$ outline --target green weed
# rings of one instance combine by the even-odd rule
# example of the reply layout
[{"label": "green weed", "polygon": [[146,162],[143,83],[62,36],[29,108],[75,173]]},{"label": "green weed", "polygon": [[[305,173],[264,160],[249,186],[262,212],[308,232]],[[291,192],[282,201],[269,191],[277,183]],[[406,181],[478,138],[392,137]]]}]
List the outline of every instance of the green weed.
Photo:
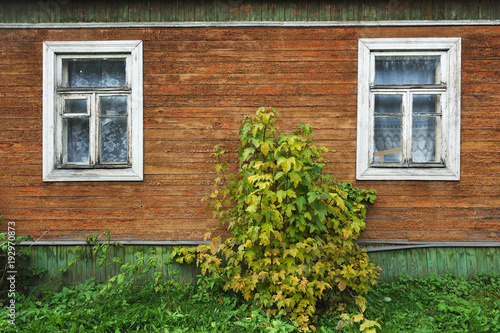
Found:
[{"label": "green weed", "polygon": [[[230,332],[277,332],[299,332],[289,320],[281,316],[269,318],[263,311],[231,291],[223,291],[221,279],[201,277],[196,284],[182,284],[173,279],[165,281],[164,288],[159,291],[154,278],[124,288],[120,285],[106,286],[91,279],[80,285],[55,289],[40,286],[27,296],[17,294],[16,326],[9,325],[7,318],[0,315],[0,332],[112,332]],[[395,332],[500,332],[500,276],[479,276],[470,280],[449,276],[431,276],[421,279],[403,278],[394,282],[377,284],[367,295],[367,306],[366,317],[377,320],[381,327],[370,327],[378,332],[390,333]],[[364,321],[354,321],[359,310],[354,307],[345,311],[353,316],[323,314],[316,319],[317,332],[324,333],[360,332],[361,325],[369,325]],[[2,311],[6,311],[4,302]]]}]

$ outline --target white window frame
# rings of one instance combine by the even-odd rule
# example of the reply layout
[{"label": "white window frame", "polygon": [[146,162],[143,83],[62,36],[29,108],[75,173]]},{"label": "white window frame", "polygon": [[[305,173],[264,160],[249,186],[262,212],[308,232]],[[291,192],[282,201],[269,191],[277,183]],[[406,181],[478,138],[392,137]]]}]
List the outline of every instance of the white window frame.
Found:
[{"label": "white window frame", "polygon": [[[460,96],[461,68],[461,38],[375,38],[373,39],[359,39],[358,44],[358,100],[357,123],[357,151],[356,180],[437,180],[456,181],[460,179]],[[380,167],[373,163],[374,145],[373,141],[374,133],[374,74],[374,54],[386,54],[412,55],[417,54],[441,54],[443,59],[442,80],[445,87],[440,93],[441,97],[442,116],[441,121],[441,155],[445,165],[437,167],[421,167],[417,166],[393,167]],[[389,89],[387,93],[395,93]],[[407,140],[404,136],[401,140]],[[409,89],[406,93],[410,93]]]},{"label": "white window frame", "polygon": [[[47,41],[43,43],[43,181],[47,182],[70,181],[143,181],[143,56],[142,41],[133,40],[131,41]],[[104,58],[108,55],[112,57],[117,54],[125,54],[127,58],[127,80],[130,84],[130,96],[128,137],[129,155],[129,166],[118,168],[58,168],[59,150],[58,146],[61,142],[59,125],[57,84],[61,69],[58,65],[59,58],[68,56]],[[96,149],[95,144],[90,149]]]}]

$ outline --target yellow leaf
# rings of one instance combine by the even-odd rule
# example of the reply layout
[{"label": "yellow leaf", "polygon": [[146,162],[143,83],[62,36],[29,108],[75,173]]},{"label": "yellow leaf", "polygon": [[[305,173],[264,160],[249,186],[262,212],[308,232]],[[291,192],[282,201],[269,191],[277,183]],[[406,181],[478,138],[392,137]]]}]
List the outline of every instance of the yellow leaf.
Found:
[{"label": "yellow leaf", "polygon": [[362,313],[359,314],[354,316],[353,317],[353,321],[355,322],[359,322],[364,319],[364,317]]},{"label": "yellow leaf", "polygon": [[262,120],[263,124],[268,124],[269,121],[272,114],[268,113],[264,113],[260,115],[260,116]]},{"label": "yellow leaf", "polygon": [[263,162],[261,161],[259,161],[255,163],[253,167],[254,169],[258,170],[263,164]]},{"label": "yellow leaf", "polygon": [[340,316],[341,319],[345,321],[346,321],[350,319],[349,315],[345,313],[342,313]]},{"label": "yellow leaf", "polygon": [[356,304],[360,307],[361,311],[364,312],[366,308],[366,299],[362,296],[356,296],[355,299]]},{"label": "yellow leaf", "polygon": [[271,149],[271,144],[267,141],[266,141],[261,144],[261,151],[266,157],[267,155]]}]

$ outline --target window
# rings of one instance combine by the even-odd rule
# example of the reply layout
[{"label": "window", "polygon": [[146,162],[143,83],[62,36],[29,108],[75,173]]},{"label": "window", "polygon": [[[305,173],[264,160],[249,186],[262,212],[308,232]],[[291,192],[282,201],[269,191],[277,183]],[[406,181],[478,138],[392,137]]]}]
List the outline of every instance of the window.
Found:
[{"label": "window", "polygon": [[357,180],[459,180],[460,138],[460,80],[461,38],[417,38],[413,39],[359,39],[358,70],[357,170]]},{"label": "window", "polygon": [[44,181],[139,181],[143,179],[142,70],[142,41],[84,41],[82,42],[44,42],[43,101],[43,177]]}]

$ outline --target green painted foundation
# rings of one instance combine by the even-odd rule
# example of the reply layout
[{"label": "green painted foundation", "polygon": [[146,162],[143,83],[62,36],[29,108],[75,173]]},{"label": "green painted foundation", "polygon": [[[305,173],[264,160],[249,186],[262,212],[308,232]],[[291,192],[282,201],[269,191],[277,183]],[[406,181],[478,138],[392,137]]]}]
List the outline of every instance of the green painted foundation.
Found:
[{"label": "green painted foundation", "polygon": [[[405,275],[416,278],[422,277],[434,274],[441,275],[450,274],[468,278],[482,274],[500,274],[500,247],[423,247],[418,248],[387,250],[370,249],[369,256],[372,261],[381,267],[380,281],[393,281],[400,275]],[[68,284],[78,284],[92,277],[105,282],[109,277],[121,273],[117,264],[99,266],[100,255],[93,254],[91,246],[82,246],[82,257],[76,261],[74,251],[76,246],[53,245],[51,246],[32,246],[30,249],[32,253],[28,260],[28,265],[43,268],[47,271],[40,279],[33,281],[35,285],[57,280],[61,280]],[[159,259],[167,260],[174,246],[131,245],[127,245],[123,247],[111,248],[108,253],[109,257],[120,257],[126,262],[135,262],[135,254],[140,251],[147,256],[150,251],[156,252]],[[189,283],[195,281],[200,271],[194,264],[190,265],[174,263],[169,266],[162,266],[164,272],[170,273],[174,270],[181,273],[176,278],[181,281]],[[65,268],[72,261],[76,262],[64,273],[59,272],[61,268]],[[150,271],[149,276],[153,276],[154,271]]]}]

